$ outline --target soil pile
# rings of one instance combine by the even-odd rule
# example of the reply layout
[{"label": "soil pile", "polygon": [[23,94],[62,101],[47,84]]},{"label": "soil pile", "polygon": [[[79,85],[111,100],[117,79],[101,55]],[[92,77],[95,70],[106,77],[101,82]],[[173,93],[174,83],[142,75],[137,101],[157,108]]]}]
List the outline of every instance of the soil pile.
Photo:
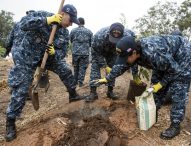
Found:
[{"label": "soil pile", "polygon": [[54,145],[56,146],[58,145],[61,146],[69,145],[72,146],[83,146],[87,145],[88,146],[105,145],[109,145],[112,143],[116,146],[120,145],[122,140],[121,141],[122,132],[112,124],[108,118],[105,118],[100,115],[96,115],[96,116],[84,119],[83,118],[83,123],[85,123],[81,126],[76,126],[76,124],[72,124],[68,125],[66,132],[65,130],[66,133],[62,139]]}]

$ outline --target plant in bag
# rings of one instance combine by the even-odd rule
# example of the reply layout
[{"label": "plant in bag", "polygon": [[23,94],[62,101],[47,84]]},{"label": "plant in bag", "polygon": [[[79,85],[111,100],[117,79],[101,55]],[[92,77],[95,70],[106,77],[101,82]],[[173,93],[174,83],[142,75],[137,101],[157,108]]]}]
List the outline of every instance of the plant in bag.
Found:
[{"label": "plant in bag", "polygon": [[[146,89],[146,85],[145,83],[141,84],[137,85],[139,84],[136,84],[134,80],[130,80],[128,92],[127,97],[127,99],[133,101],[134,103],[135,99],[135,96],[140,96]],[[150,72],[149,70],[142,67],[140,67],[138,73],[138,77],[141,81],[144,80],[149,81],[150,77]]]},{"label": "plant in bag", "polygon": [[140,67],[138,74],[139,78],[142,79],[146,79],[148,82],[150,78],[150,75],[151,71],[143,67]]}]

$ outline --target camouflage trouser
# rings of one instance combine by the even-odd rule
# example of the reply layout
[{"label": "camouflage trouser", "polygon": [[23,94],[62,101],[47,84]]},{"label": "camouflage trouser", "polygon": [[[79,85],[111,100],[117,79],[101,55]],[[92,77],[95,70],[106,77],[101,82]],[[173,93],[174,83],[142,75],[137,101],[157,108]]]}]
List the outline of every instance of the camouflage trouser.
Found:
[{"label": "camouflage trouser", "polygon": [[72,62],[74,69],[74,77],[77,85],[77,83],[83,84],[83,83],[85,76],[87,67],[88,69],[89,60],[89,56],[85,55],[87,56],[77,55],[72,55],[73,59],[72,57]]},{"label": "camouflage trouser", "polygon": [[[100,70],[102,66],[98,65],[100,64],[95,62],[93,63],[92,63],[91,67],[90,80],[90,87],[96,86],[95,85],[91,83],[91,81],[96,80],[102,78],[100,71]],[[112,81],[105,85],[110,86],[114,87],[115,85],[115,80]],[[113,65],[109,65],[108,63],[108,66],[112,68]]]},{"label": "camouflage trouser", "polygon": [[[30,59],[26,57],[32,57],[30,56],[23,55],[23,53],[19,52],[19,48],[16,53],[13,50],[13,57],[15,64],[15,65],[11,70],[9,74],[8,82],[10,87],[12,88],[12,93],[10,102],[7,109],[7,117],[10,118],[14,118],[19,117],[25,104],[26,96],[28,93],[29,87],[31,84],[33,79],[33,75],[36,68],[37,67],[37,63],[33,63],[36,61],[32,59],[32,63]],[[64,60],[63,61],[59,60],[55,60],[56,56],[52,58],[50,56],[49,58],[46,67],[54,72],[59,75],[60,78],[68,90],[71,90],[76,88],[74,78],[72,74],[72,72]],[[37,53],[35,57],[39,55]]]},{"label": "camouflage trouser", "polygon": [[[190,83],[189,81],[175,81],[168,84],[168,85],[160,90],[156,93],[154,95],[156,105],[158,109],[162,106],[165,100],[163,99],[166,98],[170,98],[172,102],[171,112],[170,114],[171,122],[175,123],[179,123],[183,121],[185,114],[186,105],[188,100],[188,94]],[[154,83],[158,82],[158,79],[154,78],[157,80],[152,79],[153,84]],[[166,96],[168,97],[165,97]]]}]

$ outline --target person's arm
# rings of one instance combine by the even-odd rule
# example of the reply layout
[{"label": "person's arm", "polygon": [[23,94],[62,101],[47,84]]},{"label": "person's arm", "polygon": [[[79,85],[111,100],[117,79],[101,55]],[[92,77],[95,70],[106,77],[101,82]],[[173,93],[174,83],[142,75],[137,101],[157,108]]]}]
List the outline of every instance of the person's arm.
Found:
[{"label": "person's arm", "polygon": [[121,75],[127,70],[129,69],[129,66],[125,65],[114,65],[112,68],[111,72],[106,76],[107,81],[109,81],[109,82],[114,80],[116,78]]},{"label": "person's arm", "polygon": [[6,49],[11,48],[12,48],[13,44],[14,36],[14,31],[16,27],[16,23],[10,32],[7,38],[6,43]]},{"label": "person's arm", "polygon": [[9,34],[6,41],[5,45],[6,51],[4,55],[5,58],[10,52],[13,45],[14,37],[14,32],[16,28],[16,25],[18,24],[15,24]]},{"label": "person's arm", "polygon": [[37,11],[39,12],[35,12],[29,15],[24,16],[21,20],[20,23],[20,27],[23,31],[38,30],[42,28],[43,27],[48,25],[47,22],[47,17],[53,15],[53,14],[43,11]]},{"label": "person's arm", "polygon": [[101,41],[100,42],[98,38],[94,36],[94,38],[92,42],[91,51],[92,59],[92,63],[95,62],[96,62],[100,65],[102,66],[100,67],[106,67],[107,64],[105,58],[102,53],[102,47],[104,47],[100,44],[102,44]]}]

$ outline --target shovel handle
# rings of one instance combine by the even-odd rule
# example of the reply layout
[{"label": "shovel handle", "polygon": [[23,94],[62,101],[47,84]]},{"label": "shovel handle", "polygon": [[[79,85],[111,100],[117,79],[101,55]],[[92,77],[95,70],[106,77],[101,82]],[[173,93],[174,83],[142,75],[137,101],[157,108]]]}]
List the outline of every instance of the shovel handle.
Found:
[{"label": "shovel handle", "polygon": [[[48,44],[52,44],[52,42],[53,42],[57,27],[57,25],[53,25],[52,29],[48,42]],[[46,63],[46,62],[48,58],[48,53],[45,51],[41,65],[41,69],[44,70]],[[65,0],[62,0],[59,7],[58,13],[62,12],[61,11]]]}]

